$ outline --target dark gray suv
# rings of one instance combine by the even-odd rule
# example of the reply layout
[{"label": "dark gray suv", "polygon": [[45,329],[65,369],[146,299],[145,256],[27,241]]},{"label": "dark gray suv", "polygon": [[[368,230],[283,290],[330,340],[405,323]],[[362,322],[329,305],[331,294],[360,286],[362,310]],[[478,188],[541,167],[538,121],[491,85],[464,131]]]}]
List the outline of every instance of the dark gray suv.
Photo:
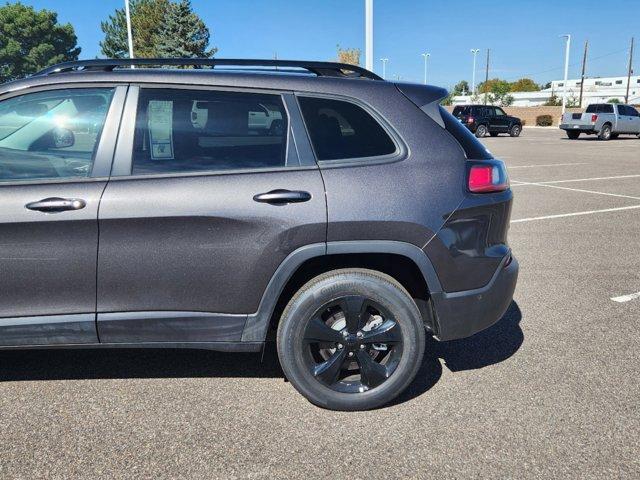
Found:
[{"label": "dark gray suv", "polygon": [[26,80],[0,85],[0,348],[178,347],[257,352],[275,336],[282,368],[291,384],[313,403],[330,409],[357,410],[377,407],[391,400],[411,383],[422,362],[426,333],[444,341],[470,336],[499,320],[511,302],[519,267],[506,242],[512,199],[504,164],[489,153],[462,124],[438,105],[447,92],[437,87],[387,82],[359,67],[318,61],[182,60],[95,60],[56,65]]}]

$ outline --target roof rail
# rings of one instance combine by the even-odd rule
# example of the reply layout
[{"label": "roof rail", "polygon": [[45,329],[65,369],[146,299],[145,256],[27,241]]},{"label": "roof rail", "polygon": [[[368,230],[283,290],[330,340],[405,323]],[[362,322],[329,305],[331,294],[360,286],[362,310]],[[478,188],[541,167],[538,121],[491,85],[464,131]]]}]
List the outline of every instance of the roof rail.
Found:
[{"label": "roof rail", "polygon": [[102,71],[111,71],[120,67],[145,66],[191,66],[196,68],[207,67],[215,68],[221,66],[248,67],[277,67],[300,68],[318,76],[356,78],[366,78],[376,80],[382,80],[382,78],[370,71],[358,66],[342,63],[314,61],[275,60],[267,59],[237,59],[183,58],[179,59],[173,58],[140,58],[136,59],[103,59],[72,61],[58,64],[39,71],[36,75],[41,76],[65,72],[95,70]]}]

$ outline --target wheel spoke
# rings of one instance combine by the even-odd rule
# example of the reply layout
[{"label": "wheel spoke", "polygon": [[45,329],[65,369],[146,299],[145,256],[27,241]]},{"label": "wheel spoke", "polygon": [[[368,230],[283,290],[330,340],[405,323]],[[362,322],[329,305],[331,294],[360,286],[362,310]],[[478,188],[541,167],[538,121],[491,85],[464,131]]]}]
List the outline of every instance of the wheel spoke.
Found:
[{"label": "wheel spoke", "polygon": [[394,320],[386,320],[382,325],[372,330],[365,332],[361,342],[364,343],[377,343],[392,344],[402,342],[400,327]]},{"label": "wheel spoke", "polygon": [[343,298],[339,304],[344,314],[346,322],[346,328],[349,333],[355,333],[360,329],[362,321],[362,317],[366,307],[365,297],[359,296],[350,296]]},{"label": "wheel spoke", "polygon": [[330,327],[319,317],[314,317],[309,323],[306,329],[304,338],[307,343],[318,343],[322,342],[329,343],[338,343],[344,340],[343,339],[339,331],[335,330]]},{"label": "wheel spoke", "polygon": [[315,366],[313,373],[314,375],[322,380],[329,385],[334,384],[338,379],[339,374],[346,357],[346,352],[343,348],[342,350],[336,350],[334,354],[329,357],[325,362]]},{"label": "wheel spoke", "polygon": [[373,388],[381,384],[388,378],[389,374],[387,367],[377,362],[365,351],[357,351],[356,357],[360,368],[361,378],[361,383],[369,388]]}]

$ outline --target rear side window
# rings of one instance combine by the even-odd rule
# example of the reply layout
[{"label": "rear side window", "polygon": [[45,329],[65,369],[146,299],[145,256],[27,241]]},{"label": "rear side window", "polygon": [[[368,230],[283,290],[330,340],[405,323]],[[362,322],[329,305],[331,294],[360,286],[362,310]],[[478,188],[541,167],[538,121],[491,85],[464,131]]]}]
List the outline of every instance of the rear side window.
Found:
[{"label": "rear side window", "polygon": [[440,106],[441,115],[445,125],[446,130],[453,136],[463,149],[467,159],[474,159],[478,160],[487,159],[492,159],[493,157],[487,149],[482,144],[460,121],[450,114],[447,110]]},{"label": "rear side window", "polygon": [[611,104],[592,104],[592,105],[587,106],[586,113],[614,113],[613,105]]},{"label": "rear side window", "polygon": [[284,167],[286,163],[286,149],[288,120],[280,95],[205,90],[189,90],[144,88],[140,91],[136,124],[132,173],[137,175],[146,174],[171,173]]},{"label": "rear side window", "polygon": [[298,99],[307,129],[318,160],[332,160],[362,158],[384,156],[394,154],[397,149],[396,145],[382,126],[368,113],[361,107],[350,102],[324,98],[306,97],[299,97]]}]

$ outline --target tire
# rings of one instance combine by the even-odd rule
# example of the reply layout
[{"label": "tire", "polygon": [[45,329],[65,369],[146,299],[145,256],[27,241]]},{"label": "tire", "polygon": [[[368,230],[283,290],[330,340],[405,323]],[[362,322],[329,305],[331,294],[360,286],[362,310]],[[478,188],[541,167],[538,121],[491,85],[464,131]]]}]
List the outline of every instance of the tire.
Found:
[{"label": "tire", "polygon": [[476,130],[475,135],[478,138],[482,138],[486,136],[488,132],[488,130],[486,126],[484,125],[479,125]]},{"label": "tire", "polygon": [[512,126],[509,131],[509,135],[512,137],[519,137],[521,133],[522,129],[522,128],[520,125],[516,124]]},{"label": "tire", "polygon": [[581,132],[577,131],[575,131],[567,130],[566,133],[569,139],[574,140],[579,138]]},{"label": "tire", "polygon": [[490,132],[490,136],[493,137],[497,137],[498,135],[498,133],[496,132]]},{"label": "tire", "polygon": [[609,124],[604,124],[599,133],[598,134],[598,139],[603,141],[607,141],[611,139],[612,134],[611,129],[611,125]]},{"label": "tire", "polygon": [[287,378],[297,391],[317,406],[334,410],[354,411],[372,409],[388,403],[408,387],[415,377],[422,363],[425,345],[425,329],[419,310],[408,292],[393,278],[376,271],[363,269],[342,269],[325,273],[309,281],[290,300],[282,315],[277,334],[277,346],[280,363]]}]

